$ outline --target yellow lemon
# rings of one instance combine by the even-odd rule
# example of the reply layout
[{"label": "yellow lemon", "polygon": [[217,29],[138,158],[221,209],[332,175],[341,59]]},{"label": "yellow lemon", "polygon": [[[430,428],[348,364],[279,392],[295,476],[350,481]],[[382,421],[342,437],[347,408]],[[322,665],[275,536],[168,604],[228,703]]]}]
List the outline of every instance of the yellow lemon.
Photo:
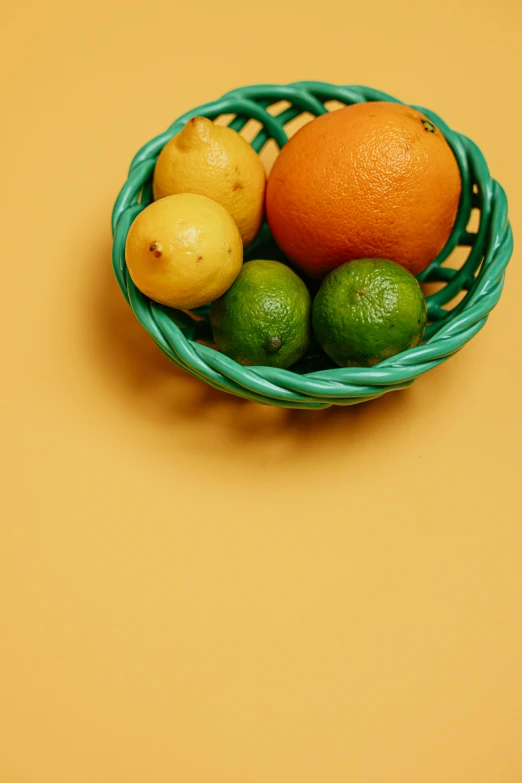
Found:
[{"label": "yellow lemon", "polygon": [[205,117],[194,117],[185,126],[182,131],[168,142],[159,155],[154,172],[153,186],[154,198],[159,199],[176,193],[197,193],[213,199],[225,207],[235,220],[245,245],[252,241],[260,228],[263,218],[266,177],[260,158],[248,143],[235,131],[227,127],[217,126]]},{"label": "yellow lemon", "polygon": [[145,295],[162,304],[179,309],[192,309],[203,305],[222,295],[231,285],[240,271],[243,257],[243,246],[237,226],[231,216],[220,204],[202,195],[190,194],[177,194],[157,201],[146,207],[133,222],[127,236],[125,253],[128,270],[134,283]]}]

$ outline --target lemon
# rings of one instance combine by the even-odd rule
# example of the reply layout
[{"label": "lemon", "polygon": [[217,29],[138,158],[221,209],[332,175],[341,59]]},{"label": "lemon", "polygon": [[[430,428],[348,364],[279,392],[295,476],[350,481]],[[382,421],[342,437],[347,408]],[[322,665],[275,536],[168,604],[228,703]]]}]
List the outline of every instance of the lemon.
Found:
[{"label": "lemon", "polygon": [[263,218],[266,177],[260,158],[248,143],[233,129],[216,125],[205,117],[194,117],[185,126],[182,131],[168,142],[159,155],[154,172],[153,189],[155,199],[178,193],[195,193],[207,196],[221,204],[233,217],[238,227],[244,244],[251,242],[260,228]]},{"label": "lemon", "polygon": [[298,361],[305,353],[311,339],[311,297],[305,284],[288,266],[274,260],[254,260],[245,264],[234,283],[226,293],[210,306],[210,320],[214,338],[219,350],[243,365],[253,365],[286,368]]},{"label": "lemon", "polygon": [[384,259],[358,259],[346,263],[331,272],[324,280],[315,298],[313,306],[313,326],[316,338],[325,352],[340,366],[372,366],[385,359],[419,344],[427,322],[427,311],[426,302],[418,281],[408,270],[392,261]]},{"label": "lemon", "polygon": [[179,194],[162,199],[149,205],[136,217],[129,230],[126,242],[125,254],[128,270],[135,285],[146,295],[157,302],[177,309],[192,309],[203,305],[222,295],[231,285],[241,269],[243,254],[243,246],[237,226],[228,212],[218,203],[202,195],[190,194]]}]

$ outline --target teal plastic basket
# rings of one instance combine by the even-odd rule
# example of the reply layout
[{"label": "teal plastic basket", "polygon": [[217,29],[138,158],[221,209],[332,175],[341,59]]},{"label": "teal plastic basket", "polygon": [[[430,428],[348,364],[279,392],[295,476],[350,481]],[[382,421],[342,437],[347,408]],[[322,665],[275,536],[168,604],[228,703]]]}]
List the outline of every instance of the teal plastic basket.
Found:
[{"label": "teal plastic basket", "polygon": [[[321,409],[334,405],[349,405],[373,399],[385,393],[410,386],[418,376],[436,367],[462,348],[484,325],[502,292],[505,270],[513,250],[512,230],[508,221],[506,195],[501,186],[491,177],[482,153],[470,139],[450,129],[441,118],[426,108],[415,106],[432,120],[444,133],[455,154],[461,173],[463,186],[457,219],[452,234],[442,252],[418,278],[423,283],[440,283],[441,289],[427,297],[429,322],[422,344],[369,368],[324,368],[324,357],[312,353],[292,369],[285,370],[266,367],[245,367],[198,340],[208,339],[208,308],[202,308],[193,315],[164,307],[148,299],[133,284],[125,264],[125,241],[130,226],[137,214],[152,201],[152,175],[157,158],[164,145],[194,116],[205,116],[213,120],[222,115],[234,115],[229,126],[240,132],[251,118],[263,125],[251,143],[258,153],[271,138],[282,148],[288,138],[284,127],[302,113],[319,115],[329,111],[325,105],[332,100],[347,105],[368,101],[399,101],[389,95],[367,87],[343,86],[308,81],[286,85],[256,85],[234,90],[216,101],[193,109],[176,120],[165,132],[148,142],[137,154],[131,164],[128,178],[116,201],[113,212],[113,266],[119,284],[135,315],[164,354],[177,365],[195,377],[220,390],[260,403],[291,408]],[[279,257],[266,222],[255,241],[245,249],[245,259]],[[467,257],[458,270],[442,265],[458,245],[467,248]],[[479,228],[471,233],[468,229],[472,208],[480,211]],[[272,114],[267,110],[282,101],[286,102],[278,113]],[[461,291],[465,294],[452,308],[450,304]]]}]

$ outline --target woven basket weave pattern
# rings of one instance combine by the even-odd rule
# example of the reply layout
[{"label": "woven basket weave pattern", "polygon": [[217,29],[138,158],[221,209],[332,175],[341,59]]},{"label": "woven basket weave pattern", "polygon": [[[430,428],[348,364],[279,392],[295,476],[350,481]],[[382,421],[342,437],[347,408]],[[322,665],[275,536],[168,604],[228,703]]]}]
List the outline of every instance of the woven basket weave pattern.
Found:
[{"label": "woven basket weave pattern", "polygon": [[[219,389],[258,402],[286,407],[314,409],[362,402],[408,386],[420,375],[440,364],[461,348],[484,326],[489,313],[499,300],[504,282],[504,272],[512,253],[513,239],[507,216],[507,200],[502,187],[491,178],[483,155],[470,139],[452,130],[430,110],[415,105],[443,131],[456,156],[462,177],[462,196],[453,232],[442,252],[419,277],[420,282],[443,284],[437,292],[427,297],[429,322],[422,345],[399,354],[371,368],[337,368],[303,373],[266,367],[243,367],[207,345],[195,341],[206,332],[208,307],[195,312],[196,320],[188,314],[161,306],[145,297],[133,284],[125,263],[125,241],[130,226],[137,214],[152,201],[152,175],[157,158],[164,145],[195,115],[215,119],[222,115],[234,115],[230,127],[240,132],[251,118],[262,125],[251,144],[258,153],[271,138],[281,148],[288,139],[284,126],[304,112],[317,116],[326,112],[325,102],[336,101],[346,105],[367,101],[382,100],[398,102],[395,98],[371,88],[302,81],[291,85],[260,85],[234,90],[217,101],[196,108],[176,120],[169,129],[146,144],[132,160],[128,178],[116,201],[113,212],[113,267],[122,291],[138,319],[165,355],[185,371]],[[258,257],[271,238],[266,222],[258,237],[245,251],[245,260]],[[459,270],[441,266],[457,246],[467,247],[469,254]],[[472,209],[480,210],[478,231],[467,231]],[[267,110],[282,101],[290,104],[275,116]],[[446,307],[462,291],[464,297],[451,309]]]}]

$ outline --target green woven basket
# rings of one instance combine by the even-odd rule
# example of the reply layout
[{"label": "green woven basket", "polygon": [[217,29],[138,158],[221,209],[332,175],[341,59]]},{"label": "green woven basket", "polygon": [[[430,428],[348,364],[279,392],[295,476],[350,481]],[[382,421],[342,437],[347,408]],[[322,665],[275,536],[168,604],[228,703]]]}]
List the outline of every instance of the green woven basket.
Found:
[{"label": "green woven basket", "polygon": [[[472,140],[450,129],[434,112],[416,106],[442,129],[454,152],[460,168],[463,185],[458,215],[451,237],[442,252],[419,277],[421,283],[441,283],[440,290],[427,297],[429,321],[422,345],[399,354],[371,368],[324,368],[319,357],[309,356],[292,370],[261,367],[244,367],[210,347],[197,341],[208,335],[208,308],[201,308],[192,315],[159,305],[145,297],[134,285],[127,270],[124,252],[127,233],[136,215],[152,201],[152,175],[158,155],[168,140],[180,131],[189,118],[197,115],[215,119],[222,115],[234,115],[229,125],[239,132],[251,118],[263,125],[251,143],[258,153],[271,138],[280,148],[288,141],[285,126],[304,112],[319,116],[328,110],[324,103],[336,101],[346,105],[368,101],[397,101],[393,97],[373,89],[359,86],[339,86],[317,82],[300,82],[289,85],[256,85],[229,92],[219,100],[196,108],[177,119],[169,129],[146,144],[135,157],[130,167],[129,176],[116,201],[113,212],[113,266],[121,289],[137,318],[166,356],[189,373],[218,389],[260,403],[285,407],[314,409],[359,403],[411,385],[417,377],[440,364],[460,349],[482,328],[501,295],[505,269],[512,254],[513,242],[504,190],[490,175],[483,156]],[[266,223],[252,244],[245,249],[245,261],[257,257],[276,257],[277,250]],[[441,265],[458,245],[469,249],[466,259],[458,270]],[[478,229],[472,232],[467,229],[474,207],[481,213]],[[283,101],[287,104],[276,114],[269,113],[269,108]],[[448,305],[461,291],[465,295],[452,307]]]}]

